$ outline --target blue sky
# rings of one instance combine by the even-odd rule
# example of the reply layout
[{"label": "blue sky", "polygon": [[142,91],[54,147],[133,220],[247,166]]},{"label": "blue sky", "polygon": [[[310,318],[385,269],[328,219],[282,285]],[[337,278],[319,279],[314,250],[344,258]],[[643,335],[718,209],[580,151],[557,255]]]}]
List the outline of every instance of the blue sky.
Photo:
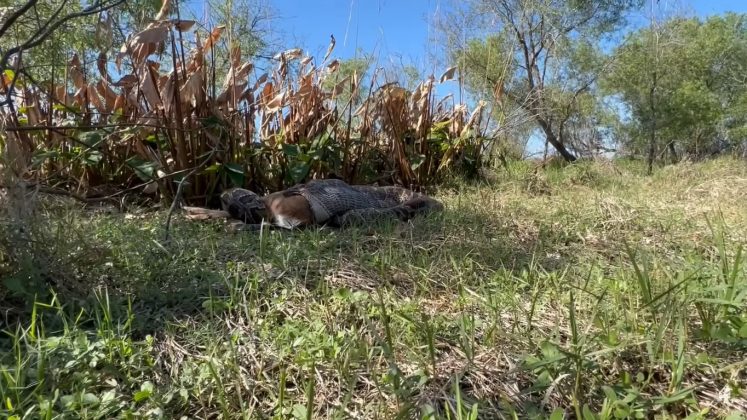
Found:
[{"label": "blue sky", "polygon": [[292,0],[275,0],[272,4],[280,16],[283,31],[287,32],[286,41],[291,42],[299,42],[315,56],[323,56],[329,42],[329,34],[334,34],[337,42],[334,55],[343,58],[354,57],[358,49],[374,54],[381,60],[403,60],[408,63],[414,62],[422,64],[426,56],[430,28],[427,22],[428,15],[433,16],[441,6],[441,0],[322,0],[314,1]]},{"label": "blue sky", "polygon": [[[354,57],[357,48],[376,55],[379,60],[403,60],[425,68],[429,67],[427,51],[436,48],[429,39],[431,28],[427,21],[449,4],[445,1],[437,0],[273,0],[272,4],[279,16],[275,22],[286,35],[285,40],[290,48],[294,44],[307,50],[314,56],[323,56],[328,44],[330,33],[335,35],[337,43],[334,55],[340,58]],[[702,16],[722,13],[726,11],[747,12],[747,0],[661,0],[661,3],[678,4],[695,14]],[[437,74],[442,69],[433,69]]]},{"label": "blue sky", "polygon": [[[427,23],[449,5],[450,0],[267,0],[275,13],[270,29],[282,35],[279,41],[282,49],[300,47],[316,58],[322,58],[328,45],[331,33],[335,36],[337,42],[333,57],[344,59],[354,57],[359,50],[373,55],[378,65],[383,66],[389,63],[413,65],[423,71],[438,75],[445,69],[437,67],[429,59],[429,53],[438,53],[439,49],[430,38],[434,29]],[[747,0],[661,0],[659,2],[699,16],[718,14],[728,11],[747,12]],[[198,0],[188,0],[189,8],[200,17],[205,3]]]}]

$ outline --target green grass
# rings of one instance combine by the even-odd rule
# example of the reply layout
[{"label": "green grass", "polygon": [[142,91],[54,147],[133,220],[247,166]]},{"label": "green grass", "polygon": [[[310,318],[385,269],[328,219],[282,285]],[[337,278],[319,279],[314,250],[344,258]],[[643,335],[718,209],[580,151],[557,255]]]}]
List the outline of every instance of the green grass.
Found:
[{"label": "green grass", "polygon": [[723,159],[712,162],[665,167],[649,178],[637,162],[588,163],[539,171],[526,162],[496,171],[496,182],[467,185],[456,181],[435,194],[448,205],[445,213],[403,225],[388,224],[375,231],[311,229],[297,232],[229,233],[220,222],[174,222],[169,243],[162,243],[165,211],[131,216],[75,209],[69,204],[49,203],[42,207],[33,242],[14,267],[6,263],[3,273],[3,334],[0,340],[0,416],[20,418],[372,418],[685,418],[736,418],[747,409],[747,266],[741,244],[747,243],[747,168],[743,162]]}]

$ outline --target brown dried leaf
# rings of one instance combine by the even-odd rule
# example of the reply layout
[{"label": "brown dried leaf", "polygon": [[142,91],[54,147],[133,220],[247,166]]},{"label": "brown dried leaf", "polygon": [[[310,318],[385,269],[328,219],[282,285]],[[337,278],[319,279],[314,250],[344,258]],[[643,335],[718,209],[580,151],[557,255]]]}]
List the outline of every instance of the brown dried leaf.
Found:
[{"label": "brown dried leaf", "polygon": [[134,47],[132,53],[132,59],[135,64],[138,65],[142,64],[148,56],[156,52],[157,48],[156,44],[152,43],[149,43],[140,45]]},{"label": "brown dried leaf", "polygon": [[484,108],[486,106],[486,102],[484,100],[480,100],[477,106],[472,113],[467,123],[462,130],[461,135],[465,135],[468,130],[473,127],[478,120],[481,116]]},{"label": "brown dried leaf", "polygon": [[126,56],[126,52],[121,52],[117,54],[115,58],[115,65],[117,69],[117,71],[121,71],[121,67],[122,59]]},{"label": "brown dried leaf", "polygon": [[0,76],[2,78],[2,82],[3,88],[5,88],[7,89],[10,85],[12,81],[10,77],[9,77],[4,73],[3,72]]},{"label": "brown dried leaf", "polygon": [[86,84],[85,80],[85,76],[81,70],[81,64],[77,54],[74,54],[72,58],[69,63],[69,73],[75,87],[79,89],[83,88]]},{"label": "brown dried leaf", "polygon": [[74,100],[74,103],[76,103],[82,107],[85,103],[85,97],[86,87],[85,85],[83,86],[77,90],[73,96]]},{"label": "brown dried leaf", "polygon": [[159,43],[165,41],[168,35],[168,27],[164,25],[159,25],[150,27],[136,34],[130,41],[130,45],[134,47],[135,45],[151,43]]},{"label": "brown dried leaf", "polygon": [[495,87],[494,90],[494,96],[496,100],[496,102],[502,105],[503,104],[504,86],[504,85],[502,80],[497,82]]},{"label": "brown dried leaf", "polygon": [[247,86],[249,84],[245,82],[234,85],[228,90],[222,92],[216,100],[217,103],[229,103],[231,109],[233,109],[234,101],[238,102],[243,95],[243,93]]},{"label": "brown dried leaf", "polygon": [[240,67],[239,68],[236,74],[236,79],[238,80],[245,79],[253,68],[253,64],[250,62],[246,62]]},{"label": "brown dried leaf", "polygon": [[222,210],[218,210],[203,208],[187,206],[182,206],[183,209],[187,216],[184,216],[188,219],[193,220],[216,219],[226,219],[231,217],[229,213]]},{"label": "brown dried leaf", "polygon": [[264,107],[266,113],[272,113],[276,112],[282,108],[285,95],[285,91],[278,94],[267,103],[266,103]]},{"label": "brown dried leaf", "polygon": [[255,99],[254,98],[254,91],[251,89],[247,89],[242,95],[240,99],[242,101],[246,101],[248,106],[254,105],[253,104]]},{"label": "brown dried leaf", "polygon": [[328,68],[329,73],[333,73],[337,71],[338,70],[340,65],[340,61],[337,59],[335,59],[327,65],[327,70]]},{"label": "brown dried leaf", "polygon": [[174,82],[173,71],[172,71],[165,83],[161,83],[159,93],[163,105],[164,111],[167,115],[170,112],[174,97]]},{"label": "brown dried leaf", "polygon": [[298,97],[305,97],[309,95],[313,92],[313,79],[309,76],[303,76],[299,84],[299,88],[295,95]]},{"label": "brown dried leaf", "polygon": [[97,22],[95,26],[95,31],[94,36],[99,45],[109,45],[112,39],[113,35],[113,23],[110,15],[106,20],[100,18]]},{"label": "brown dried leaf", "polygon": [[138,117],[136,123],[143,126],[149,126],[158,125],[159,121],[159,117],[155,112],[151,111]]},{"label": "brown dried leaf", "polygon": [[103,53],[100,53],[97,59],[97,67],[100,74],[102,78],[108,81],[112,80],[111,79],[108,73],[108,71],[106,67],[107,62],[107,58],[106,54],[102,52]]},{"label": "brown dried leaf", "polygon": [[220,25],[213,29],[213,30],[207,39],[204,46],[203,50],[206,52],[210,50],[220,37],[222,33],[225,28],[225,25]]},{"label": "brown dried leaf", "polygon": [[91,83],[87,88],[88,97],[90,101],[94,106],[100,113],[107,113],[108,111],[105,104],[97,92],[95,84]]},{"label": "brown dried leaf", "polygon": [[96,86],[97,91],[104,100],[106,105],[107,112],[111,112],[115,109],[115,105],[117,98],[117,94],[109,86],[104,80],[99,80]]},{"label": "brown dried leaf", "polygon": [[268,78],[268,74],[266,73],[265,73],[261,75],[255,83],[255,84],[252,90],[257,90],[259,86],[266,82]]},{"label": "brown dried leaf", "polygon": [[77,53],[75,53],[71,58],[69,65],[70,67],[79,68],[81,67],[81,63]]},{"label": "brown dried leaf", "polygon": [[337,96],[344,91],[344,90],[349,84],[350,76],[347,76],[334,86],[331,93],[332,97],[336,97]]},{"label": "brown dried leaf", "polygon": [[180,90],[180,97],[182,102],[186,103],[190,103],[194,106],[197,106],[198,98],[201,97],[200,93],[202,82],[201,74],[196,72],[189,75],[187,80],[184,84]]},{"label": "brown dried leaf", "polygon": [[237,69],[233,68],[235,67],[230,68],[229,72],[225,79],[223,86],[223,90],[228,89],[230,84],[238,82],[242,82],[246,80],[248,73],[253,69],[253,64],[248,62]]},{"label": "brown dried leaf", "polygon": [[66,105],[70,105],[70,104],[67,99],[67,91],[66,91],[64,86],[57,86],[55,89],[55,99]]},{"label": "brown dried leaf", "polygon": [[121,95],[118,95],[115,101],[112,111],[115,111],[119,109],[124,109],[125,104],[126,100],[125,96],[123,94],[119,94]]},{"label": "brown dried leaf", "polygon": [[37,126],[42,119],[42,118],[37,106],[27,106],[26,114],[28,119],[28,125],[33,126]]},{"label": "brown dried leaf", "polygon": [[171,20],[171,23],[178,31],[183,32],[187,31],[192,28],[192,27],[196,22],[193,20]]},{"label": "brown dried leaf", "polygon": [[232,47],[230,58],[231,60],[231,67],[234,68],[238,67],[241,61],[241,49],[239,45]]},{"label": "brown dried leaf", "polygon": [[279,59],[283,58],[286,60],[292,60],[297,58],[301,56],[302,54],[302,49],[298,48],[293,48],[295,49],[289,49],[276,54],[273,58],[276,60],[281,60]]},{"label": "brown dried leaf", "polygon": [[138,79],[136,75],[130,74],[129,74],[124,76],[117,81],[111,84],[114,86],[117,87],[129,87],[137,83]]},{"label": "brown dried leaf", "polygon": [[139,88],[143,95],[146,99],[149,105],[151,110],[157,109],[160,106],[162,106],[161,98],[154,82],[153,76],[154,76],[150,68],[146,69],[148,70],[142,73],[140,80]]},{"label": "brown dried leaf", "polygon": [[457,66],[453,66],[445,71],[441,76],[440,79],[440,83],[443,83],[448,80],[452,80],[457,69]]}]

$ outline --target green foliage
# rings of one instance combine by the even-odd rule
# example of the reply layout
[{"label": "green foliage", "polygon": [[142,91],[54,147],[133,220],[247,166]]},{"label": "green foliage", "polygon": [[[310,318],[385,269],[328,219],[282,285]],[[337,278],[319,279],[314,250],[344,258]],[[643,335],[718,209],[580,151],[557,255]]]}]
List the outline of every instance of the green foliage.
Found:
[{"label": "green foliage", "polygon": [[327,91],[333,91],[336,87],[339,92],[336,96],[336,102],[340,110],[346,110],[345,115],[350,109],[354,112],[361,103],[368,95],[369,91],[370,77],[369,70],[373,61],[373,57],[361,53],[361,57],[342,60],[339,63],[339,68],[335,73],[334,77],[325,79],[322,85]]},{"label": "green foliage", "polygon": [[[639,0],[581,1],[545,1],[522,0],[513,2],[476,1],[465,7],[471,21],[477,22],[472,30],[478,33],[477,37],[470,36],[465,44],[449,45],[451,56],[463,70],[467,84],[473,92],[501,101],[500,112],[516,120],[534,120],[535,127],[543,132],[547,141],[567,160],[576,160],[572,150],[577,154],[592,152],[599,143],[594,132],[598,121],[594,115],[586,114],[581,97],[593,91],[596,79],[603,70],[605,61],[597,43],[591,41],[619,29],[626,19],[626,12],[642,4]],[[583,129],[593,131],[577,137],[591,137],[593,145],[574,139],[574,133]]]},{"label": "green foliage", "polygon": [[[679,18],[666,21],[657,29],[645,28],[633,34],[630,40],[616,51],[616,64],[604,79],[605,91],[618,95],[629,109],[632,117],[627,129],[634,133],[626,147],[634,153],[643,149],[652,121],[652,107],[655,111],[658,147],[674,142],[681,151],[695,157],[705,156],[724,147],[723,141],[736,145],[743,143],[746,121],[742,111],[747,87],[739,78],[747,55],[747,15],[727,14],[702,20],[697,18]],[[656,90],[652,97],[652,73],[656,73]]]},{"label": "green foliage", "polygon": [[[224,35],[219,39],[214,48],[215,70],[215,77],[218,84],[222,84],[230,67],[231,51],[237,49],[241,52],[242,56],[254,59],[260,56],[269,54],[268,50],[274,43],[274,38],[279,35],[279,31],[273,28],[272,21],[273,12],[271,4],[264,0],[231,0],[223,1],[209,0],[204,3],[210,12],[207,21],[209,27],[225,26]],[[191,18],[201,21],[204,17],[200,15],[203,11],[201,7],[193,11],[199,14]],[[183,10],[181,14],[185,19],[185,14]]]}]

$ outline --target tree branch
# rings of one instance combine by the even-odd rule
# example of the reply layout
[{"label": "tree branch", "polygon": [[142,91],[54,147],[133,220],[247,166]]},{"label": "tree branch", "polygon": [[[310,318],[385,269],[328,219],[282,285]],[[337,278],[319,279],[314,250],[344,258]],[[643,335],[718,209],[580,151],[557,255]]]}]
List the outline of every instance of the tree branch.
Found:
[{"label": "tree branch", "polygon": [[[86,16],[108,10],[121,4],[126,0],[116,0],[111,3],[107,3],[97,2],[79,12],[69,14],[61,18],[55,22],[51,22],[59,15],[62,7],[59,8],[40,30],[22,44],[11,48],[5,52],[0,60],[0,71],[6,68],[8,60],[17,53],[31,49],[39,45],[48,39],[56,29],[68,21],[75,18]],[[11,102],[10,96],[13,89],[12,85],[8,88],[8,92],[5,100],[0,103],[1,107]],[[29,10],[37,0],[30,0],[24,7],[29,6],[14,18],[17,20],[21,15]]]},{"label": "tree branch", "polygon": [[13,12],[5,22],[0,29],[0,38],[2,38],[7,31],[13,24],[18,19],[24,14],[39,1],[37,0],[28,0],[26,4],[25,4],[20,8]]}]

